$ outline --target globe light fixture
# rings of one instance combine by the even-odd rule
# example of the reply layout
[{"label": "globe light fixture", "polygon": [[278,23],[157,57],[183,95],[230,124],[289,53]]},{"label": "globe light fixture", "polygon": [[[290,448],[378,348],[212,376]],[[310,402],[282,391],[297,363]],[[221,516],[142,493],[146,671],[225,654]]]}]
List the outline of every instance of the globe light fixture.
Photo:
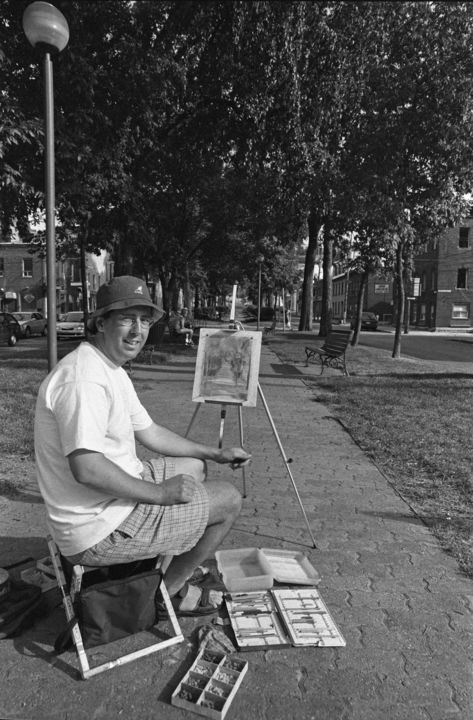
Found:
[{"label": "globe light fixture", "polygon": [[69,29],[67,21],[61,12],[55,7],[49,3],[43,2],[34,2],[26,8],[23,15],[23,28],[28,40],[33,47],[53,53],[60,52],[66,47],[69,39]]},{"label": "globe light fixture", "polygon": [[45,124],[45,199],[46,221],[46,257],[48,361],[49,371],[57,362],[56,311],[56,255],[55,232],[55,168],[54,145],[54,108],[52,55],[59,53],[66,47],[69,39],[69,28],[66,19],[58,9],[48,2],[34,2],[25,9],[23,16],[23,28],[26,36],[30,43],[43,57],[44,78],[45,88],[44,92],[45,106],[44,114]]}]

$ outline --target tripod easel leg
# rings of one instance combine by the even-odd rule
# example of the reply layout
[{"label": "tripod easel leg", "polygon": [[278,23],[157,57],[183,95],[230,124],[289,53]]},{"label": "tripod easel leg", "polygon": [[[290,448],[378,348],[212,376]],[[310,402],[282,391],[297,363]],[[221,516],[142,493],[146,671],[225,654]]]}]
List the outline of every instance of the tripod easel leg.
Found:
[{"label": "tripod easel leg", "polygon": [[260,385],[258,382],[258,391],[260,396],[274,435],[286,467],[286,469],[291,481],[305,521],[306,526],[312,541],[314,549],[316,547],[316,543],[309,524],[307,516],[300,497],[299,493],[289,466],[292,460],[287,458],[274,423]]},{"label": "tripod easel leg", "polygon": [[[242,407],[240,404],[238,407],[239,435],[240,433],[240,447],[244,447],[243,427],[242,416]],[[247,498],[246,489],[246,479],[245,468],[243,465],[241,468],[242,472],[243,486],[243,498]]]},{"label": "tripod easel leg", "polygon": [[222,403],[221,407],[220,422],[219,438],[218,447],[221,449],[223,445],[223,437],[224,429],[226,414],[226,405]]},{"label": "tripod easel leg", "polygon": [[199,402],[196,406],[190,422],[188,427],[184,436],[185,437],[187,438],[191,429],[200,407],[200,406]]},{"label": "tripod easel leg", "polygon": [[[226,414],[226,405],[221,403],[219,438],[218,447],[222,449]],[[242,406],[238,404],[238,418],[239,426],[240,444],[243,448],[243,431],[242,410]],[[187,429],[184,437],[188,437],[200,407],[200,403],[197,404]],[[246,479],[245,468],[242,466],[243,490],[243,497],[247,498],[246,489]]]}]

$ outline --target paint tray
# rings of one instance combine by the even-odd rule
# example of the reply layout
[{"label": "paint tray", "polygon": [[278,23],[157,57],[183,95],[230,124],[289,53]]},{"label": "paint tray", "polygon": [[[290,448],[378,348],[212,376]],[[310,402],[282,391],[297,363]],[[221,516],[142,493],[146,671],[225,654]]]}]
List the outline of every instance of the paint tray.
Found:
[{"label": "paint tray", "polygon": [[181,708],[215,720],[223,720],[234,698],[248,667],[248,662],[223,654],[202,649],[191,667],[172,694],[171,704]]},{"label": "paint tray", "polygon": [[226,588],[230,592],[239,592],[263,590],[271,588],[275,581],[282,584],[291,585],[317,585],[320,580],[319,575],[302,552],[276,549],[242,548],[238,549],[217,551],[215,555],[217,566]]},{"label": "paint tray", "polygon": [[272,576],[275,581],[282,584],[293,585],[305,585],[316,586],[320,581],[320,577],[318,573],[304,554],[299,551],[263,548],[262,552],[270,567]]},{"label": "paint tray", "polygon": [[272,587],[273,583],[273,578],[270,565],[260,548],[242,548],[237,549],[217,551],[215,555],[217,566],[225,586],[227,590],[231,592],[242,591],[263,590]]}]

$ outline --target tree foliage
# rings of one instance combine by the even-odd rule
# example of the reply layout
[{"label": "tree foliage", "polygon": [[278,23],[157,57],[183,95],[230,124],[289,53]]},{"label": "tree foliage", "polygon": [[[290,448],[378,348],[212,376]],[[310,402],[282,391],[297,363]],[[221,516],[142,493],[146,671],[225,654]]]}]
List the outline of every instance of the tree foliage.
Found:
[{"label": "tree foliage", "polygon": [[[91,252],[109,249],[118,270],[161,279],[169,305],[182,287],[188,303],[193,292],[225,294],[232,282],[256,283],[257,258],[263,253],[269,288],[290,282],[302,233],[308,236],[303,282],[300,329],[311,328],[314,263],[321,242],[325,248],[324,305],[321,332],[330,331],[330,255],[340,238],[352,230],[357,240],[359,270],[369,273],[380,264],[393,269],[400,303],[410,260],[419,243],[461,217],[473,178],[472,115],[473,67],[472,63],[473,5],[462,2],[316,2],[189,0],[181,2],[109,0],[57,0],[70,26],[70,44],[55,61],[56,161],[57,210],[61,224],[58,251],[69,254],[72,242]],[[3,0],[0,21],[2,39],[0,89],[0,210],[4,234],[16,218],[20,234],[28,239],[28,217],[43,210],[43,141],[41,65],[21,30],[21,17],[28,0]],[[401,332],[397,332],[394,356],[399,356]]]}]

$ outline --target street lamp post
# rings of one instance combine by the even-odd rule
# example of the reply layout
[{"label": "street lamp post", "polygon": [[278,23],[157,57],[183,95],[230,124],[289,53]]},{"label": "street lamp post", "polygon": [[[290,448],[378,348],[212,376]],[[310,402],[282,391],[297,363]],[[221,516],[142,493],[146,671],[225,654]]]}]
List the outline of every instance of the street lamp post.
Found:
[{"label": "street lamp post", "polygon": [[67,45],[69,38],[69,29],[67,21],[61,12],[50,3],[35,1],[25,9],[23,16],[23,29],[30,44],[42,54],[43,60],[45,91],[44,90],[45,106],[44,114],[45,124],[45,195],[46,217],[46,253],[48,360],[49,371],[57,364],[56,312],[56,258],[55,235],[55,189],[54,124],[53,70],[52,55],[61,52]]}]

